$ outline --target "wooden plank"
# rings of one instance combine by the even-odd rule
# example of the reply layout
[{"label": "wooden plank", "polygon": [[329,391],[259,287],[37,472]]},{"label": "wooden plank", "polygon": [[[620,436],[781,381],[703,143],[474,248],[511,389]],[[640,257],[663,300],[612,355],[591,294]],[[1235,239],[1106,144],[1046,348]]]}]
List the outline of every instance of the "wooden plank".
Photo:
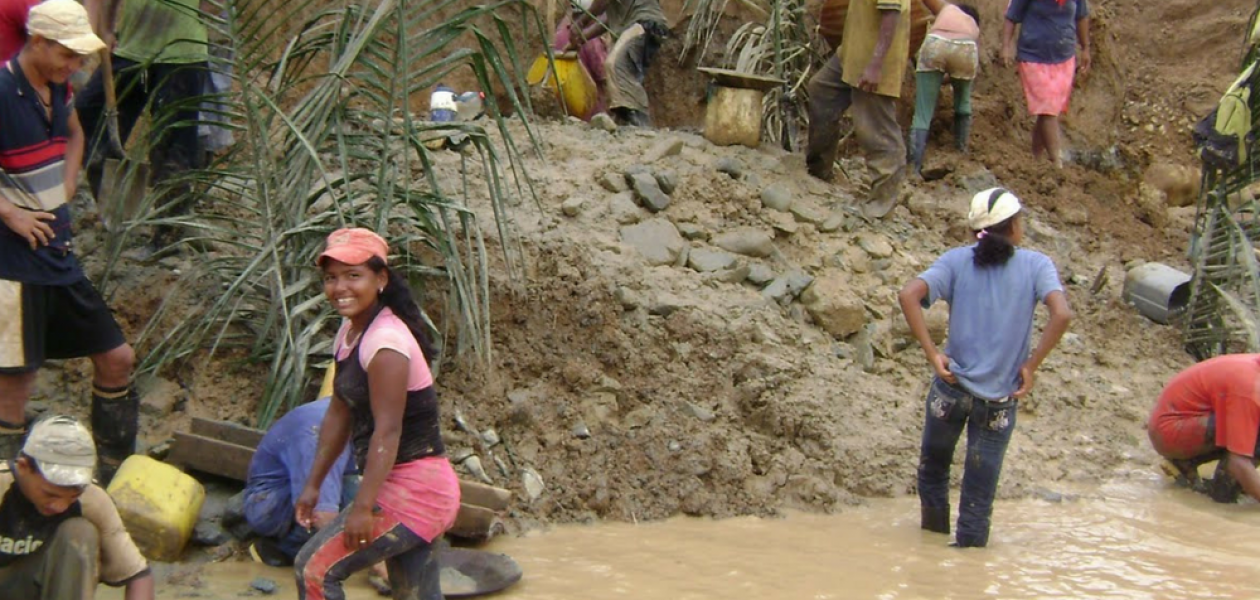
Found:
[{"label": "wooden plank", "polygon": [[[231,478],[244,482],[247,477],[249,463],[265,432],[228,422],[193,418],[190,432],[176,432],[168,462],[195,470]],[[482,508],[494,512],[506,510],[510,503],[512,494],[509,490],[471,481],[460,480],[461,496],[461,507]],[[477,516],[468,522],[479,523],[485,521],[484,516]]]},{"label": "wooden plank", "polygon": [[177,431],[174,435],[174,440],[167,462],[189,469],[230,478],[243,482],[247,479],[248,468],[254,452],[253,448],[191,433]]},{"label": "wooden plank", "polygon": [[764,91],[787,83],[781,79],[726,69],[703,67],[698,67],[696,70],[711,76],[717,85],[725,87],[760,90]]},{"label": "wooden plank", "polygon": [[201,436],[215,439],[232,444],[256,449],[264,436],[264,432],[260,430],[225,421],[217,421],[193,417],[191,425],[191,433]]},{"label": "wooden plank", "polygon": [[480,540],[484,540],[506,531],[496,512],[486,508],[465,504],[461,504],[455,523],[447,534],[457,537]]},{"label": "wooden plank", "polygon": [[512,494],[509,490],[471,481],[460,480],[461,503],[486,508],[493,511],[501,511],[506,510],[510,502]]}]

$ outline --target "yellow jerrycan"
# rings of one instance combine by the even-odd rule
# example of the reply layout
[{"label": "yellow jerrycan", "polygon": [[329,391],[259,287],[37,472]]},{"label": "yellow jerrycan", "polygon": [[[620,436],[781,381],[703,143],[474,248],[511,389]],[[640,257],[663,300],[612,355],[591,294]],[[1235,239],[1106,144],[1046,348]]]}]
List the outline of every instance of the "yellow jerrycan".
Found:
[{"label": "yellow jerrycan", "polygon": [[191,537],[205,497],[204,488],[198,481],[175,467],[142,455],[133,455],[124,461],[107,488],[107,492],[115,502],[125,527],[142,553],[150,560],[169,562],[178,560],[185,546]]},{"label": "yellow jerrycan", "polygon": [[598,91],[594,80],[578,58],[576,51],[554,54],[554,72],[550,67],[546,55],[539,56],[534,62],[527,76],[527,83],[532,86],[545,86],[552,89],[568,114],[587,120],[592,116],[598,101]]}]

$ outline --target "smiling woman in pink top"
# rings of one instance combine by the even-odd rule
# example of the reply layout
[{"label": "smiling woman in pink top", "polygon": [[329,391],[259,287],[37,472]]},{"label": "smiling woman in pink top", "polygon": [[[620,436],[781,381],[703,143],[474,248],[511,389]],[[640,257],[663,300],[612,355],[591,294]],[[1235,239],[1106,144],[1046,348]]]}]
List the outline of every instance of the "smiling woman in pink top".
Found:
[{"label": "smiling woman in pink top", "polygon": [[422,316],[405,279],[387,266],[388,246],[384,239],[367,229],[353,228],[333,232],[317,262],[323,273],[325,295],[344,320],[333,345],[336,368],[333,398],[321,427],[318,454],[296,508],[297,523],[310,528],[321,484],[348,438],[352,444],[353,456],[364,479],[352,504],[315,535],[298,553],[296,564],[299,598],[343,600],[342,582],[351,574],[385,560],[394,597],[440,600],[439,567],[431,545],[453,524],[460,502],[459,483],[445,453],[440,431],[438,402],[428,361],[432,358]]}]

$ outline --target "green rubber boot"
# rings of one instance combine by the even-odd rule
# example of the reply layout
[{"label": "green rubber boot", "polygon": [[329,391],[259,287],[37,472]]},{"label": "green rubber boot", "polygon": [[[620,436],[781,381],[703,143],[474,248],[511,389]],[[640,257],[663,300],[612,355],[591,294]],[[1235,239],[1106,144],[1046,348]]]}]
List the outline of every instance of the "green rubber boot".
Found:
[{"label": "green rubber boot", "polygon": [[928,130],[911,129],[909,133],[908,153],[907,160],[912,166],[915,174],[922,177],[922,166],[925,153],[928,136]]},{"label": "green rubber boot", "polygon": [[955,138],[955,147],[960,151],[967,152],[969,143],[969,138],[972,120],[972,115],[955,115],[953,126],[953,130]]}]

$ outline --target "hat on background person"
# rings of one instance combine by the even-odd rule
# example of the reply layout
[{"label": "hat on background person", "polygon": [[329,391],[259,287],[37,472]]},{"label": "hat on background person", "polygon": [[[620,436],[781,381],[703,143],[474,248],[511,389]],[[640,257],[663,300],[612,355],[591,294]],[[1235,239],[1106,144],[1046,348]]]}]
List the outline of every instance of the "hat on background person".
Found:
[{"label": "hat on background person", "polygon": [[92,435],[77,419],[67,416],[52,416],[37,421],[30,429],[21,453],[36,461],[38,470],[49,483],[66,487],[80,487],[90,484],[93,480],[96,457],[95,447]]},{"label": "hat on background person", "polygon": [[75,0],[47,0],[32,7],[28,14],[26,28],[29,35],[42,37],[56,42],[81,55],[96,53],[105,48],[107,44],[94,33],[85,8]]},{"label": "hat on background person", "polygon": [[330,258],[348,265],[359,265],[365,263],[372,257],[377,257],[387,264],[388,246],[386,241],[376,233],[364,228],[344,228],[335,231],[327,237],[325,251],[318,256],[316,264],[320,266],[325,258]]},{"label": "hat on background person", "polygon": [[1023,209],[1020,201],[1013,193],[1004,188],[996,187],[979,192],[973,196],[968,215],[968,226],[974,231],[982,230],[1005,221],[1019,213]]}]

